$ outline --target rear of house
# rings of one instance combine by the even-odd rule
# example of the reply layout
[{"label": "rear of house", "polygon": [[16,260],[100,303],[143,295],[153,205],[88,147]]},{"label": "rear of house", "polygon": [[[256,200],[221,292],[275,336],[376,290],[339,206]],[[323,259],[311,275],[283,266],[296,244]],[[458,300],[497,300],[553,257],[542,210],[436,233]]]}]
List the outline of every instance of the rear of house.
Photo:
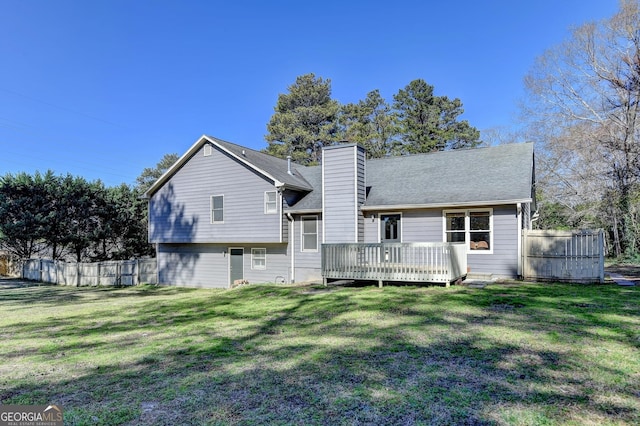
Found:
[{"label": "rear of house", "polygon": [[530,228],[531,212],[535,210],[532,144],[517,144],[478,149],[366,160],[366,152],[357,145],[338,145],[325,148],[321,166],[305,167],[209,136],[203,136],[149,189],[149,240],[156,245],[160,283],[196,287],[227,287],[240,282],[290,282],[322,279],[321,246],[330,243],[377,243],[456,242],[465,243],[468,269],[473,273],[514,277],[520,275],[520,230]]}]

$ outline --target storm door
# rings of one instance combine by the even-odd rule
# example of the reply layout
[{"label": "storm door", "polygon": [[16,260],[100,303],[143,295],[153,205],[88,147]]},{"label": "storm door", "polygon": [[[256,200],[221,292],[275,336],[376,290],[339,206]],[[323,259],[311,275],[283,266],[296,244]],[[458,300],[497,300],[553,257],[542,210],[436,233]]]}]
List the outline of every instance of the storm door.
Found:
[{"label": "storm door", "polygon": [[381,214],[380,217],[380,224],[381,228],[380,230],[381,242],[384,243],[401,242],[401,214]]},{"label": "storm door", "polygon": [[[380,217],[380,227],[381,225],[380,233],[381,243],[401,243],[401,214],[382,214]],[[401,252],[401,245],[393,246],[384,246],[381,253],[382,259],[386,262],[397,263],[401,262],[402,257]]]}]

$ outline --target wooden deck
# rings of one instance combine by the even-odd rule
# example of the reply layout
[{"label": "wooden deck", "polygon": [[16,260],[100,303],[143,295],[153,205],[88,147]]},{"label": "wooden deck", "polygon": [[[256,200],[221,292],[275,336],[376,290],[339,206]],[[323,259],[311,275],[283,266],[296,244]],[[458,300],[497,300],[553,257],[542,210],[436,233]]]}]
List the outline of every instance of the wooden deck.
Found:
[{"label": "wooden deck", "polygon": [[424,282],[449,284],[465,276],[467,271],[466,245],[462,243],[348,243],[344,244],[322,244],[322,274],[325,286],[328,280],[338,279],[365,280],[377,281],[380,287],[384,281],[409,282]]}]

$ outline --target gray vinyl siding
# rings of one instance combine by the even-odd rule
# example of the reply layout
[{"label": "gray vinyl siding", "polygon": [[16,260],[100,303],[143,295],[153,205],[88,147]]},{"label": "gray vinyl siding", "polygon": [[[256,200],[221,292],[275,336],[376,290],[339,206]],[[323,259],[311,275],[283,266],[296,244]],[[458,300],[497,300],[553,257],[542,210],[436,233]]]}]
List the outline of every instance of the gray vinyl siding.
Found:
[{"label": "gray vinyl siding", "polygon": [[442,241],[442,210],[430,209],[401,211],[390,209],[391,210],[378,213],[368,212],[364,221],[364,228],[365,242],[370,243],[380,243],[380,235],[379,231],[380,223],[379,218],[381,213],[401,213],[401,230],[402,242],[438,242]]},{"label": "gray vinyl siding", "polygon": [[325,220],[325,235],[323,241],[327,243],[356,242],[361,241],[364,235],[357,225],[362,222],[358,204],[362,204],[364,200],[364,153],[361,147],[354,146],[337,147],[325,149],[323,156],[323,216]]},{"label": "gray vinyl siding", "polygon": [[224,255],[228,247],[208,244],[159,244],[157,252],[158,270],[158,276],[159,284],[192,287],[217,288],[228,288],[228,257]]},{"label": "gray vinyl siding", "polygon": [[[229,244],[159,244],[157,254],[159,283],[165,285],[172,285],[190,287],[217,288],[229,288],[229,248],[243,248],[243,276],[249,283],[290,282],[289,272],[290,266],[286,244],[255,244],[247,245]],[[251,248],[266,248],[266,270],[251,269],[252,263]]]},{"label": "gray vinyl siding", "polygon": [[402,230],[402,242],[441,242],[443,237],[442,222],[442,210],[411,210],[403,212],[401,222]]},{"label": "gray vinyl siding", "polygon": [[[255,244],[244,246],[244,279],[251,283],[286,283],[290,282],[289,269],[290,271],[290,260],[287,254],[287,248],[286,244],[267,244],[265,245]],[[251,248],[266,248],[266,269],[262,270],[252,269]]]},{"label": "gray vinyl siding", "polygon": [[[466,259],[471,272],[516,278],[518,269],[518,238],[519,228],[516,205],[509,206],[493,206],[493,250],[491,254],[487,253],[470,251]],[[374,243],[379,242],[379,219],[380,213],[401,213],[402,242],[442,242],[444,238],[444,232],[443,209],[432,209],[399,211],[391,209],[383,212],[368,212],[365,221],[365,242]],[[463,208],[473,210],[473,206]],[[477,208],[487,208],[492,206],[483,206]]]},{"label": "gray vinyl siding", "polygon": [[511,206],[497,207],[493,207],[493,254],[469,253],[467,262],[471,272],[508,277],[517,277],[518,273],[518,240],[519,228],[516,205]]},{"label": "gray vinyl siding", "polygon": [[[203,156],[203,147],[197,152],[173,175],[169,181],[152,196],[149,203],[149,241],[153,243],[223,243],[232,242],[237,243],[250,242],[277,243],[282,242],[282,208],[280,204],[278,214],[264,214],[264,192],[275,190],[274,184],[268,180],[224,153],[214,146],[210,156]],[[224,195],[224,223],[211,223],[211,195]]]},{"label": "gray vinyl siding", "polygon": [[372,212],[366,212],[364,220],[364,243],[379,243],[379,236],[378,227],[380,226],[379,221],[379,214]]},{"label": "gray vinyl siding", "polygon": [[364,216],[360,208],[366,201],[366,160],[365,151],[362,149],[357,149],[357,174],[356,178],[357,184],[357,204],[356,208],[358,232],[357,241],[360,242],[365,242],[364,220]]}]

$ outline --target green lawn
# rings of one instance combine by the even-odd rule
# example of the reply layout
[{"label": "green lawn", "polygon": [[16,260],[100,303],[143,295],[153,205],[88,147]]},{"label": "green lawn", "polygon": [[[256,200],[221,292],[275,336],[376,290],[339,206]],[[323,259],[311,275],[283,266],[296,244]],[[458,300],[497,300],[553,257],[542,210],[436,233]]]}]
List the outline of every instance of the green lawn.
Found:
[{"label": "green lawn", "polygon": [[58,404],[64,409],[65,425],[306,424],[466,424],[471,425],[640,424],[640,287],[620,287],[615,285],[493,284],[483,289],[403,286],[394,287],[248,286],[232,290],[208,290],[144,286],[133,288],[74,288],[50,286],[13,287],[5,280],[0,287],[0,403],[5,404]]}]

